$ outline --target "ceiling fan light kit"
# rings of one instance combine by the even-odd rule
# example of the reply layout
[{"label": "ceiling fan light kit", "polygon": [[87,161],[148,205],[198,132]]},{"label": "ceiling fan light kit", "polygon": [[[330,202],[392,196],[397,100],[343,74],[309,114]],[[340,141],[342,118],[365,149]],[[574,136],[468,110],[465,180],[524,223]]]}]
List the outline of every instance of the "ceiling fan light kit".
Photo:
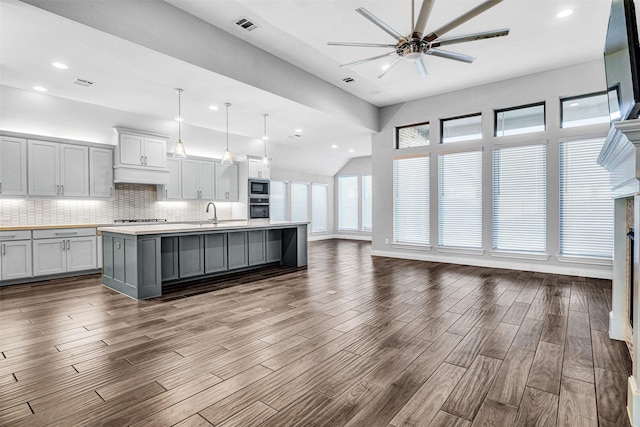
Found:
[{"label": "ceiling fan light kit", "polygon": [[396,44],[357,43],[353,42],[329,42],[328,45],[336,46],[394,48],[392,52],[340,65],[341,68],[357,65],[394,55],[399,57],[377,78],[382,78],[401,61],[413,62],[420,77],[427,77],[427,71],[423,60],[425,55],[435,56],[467,63],[471,63],[476,59],[472,56],[440,49],[438,47],[460,43],[504,36],[508,35],[510,29],[504,29],[482,32],[442,39],[440,37],[491,8],[504,0],[487,0],[437,29],[429,33],[425,37],[424,32],[435,0],[424,0],[421,7],[417,20],[413,20],[413,0],[411,8],[412,27],[410,35],[404,36],[364,8],[357,8],[357,12],[391,36],[396,40]]}]

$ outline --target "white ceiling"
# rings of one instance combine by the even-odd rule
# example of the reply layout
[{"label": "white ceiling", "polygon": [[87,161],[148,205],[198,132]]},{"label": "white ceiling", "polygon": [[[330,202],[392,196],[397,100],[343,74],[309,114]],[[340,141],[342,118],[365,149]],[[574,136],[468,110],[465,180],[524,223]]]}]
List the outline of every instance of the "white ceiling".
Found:
[{"label": "white ceiling", "polygon": [[[447,37],[494,29],[511,28],[510,36],[449,46],[447,50],[468,54],[476,58],[473,65],[429,56],[425,60],[429,75],[423,79],[419,77],[413,64],[400,63],[382,79],[377,79],[383,65],[392,61],[394,57],[342,69],[338,65],[385,53],[392,49],[328,46],[327,41],[363,42],[393,44],[394,39],[354,11],[359,7],[365,8],[402,34],[410,34],[411,1],[407,0],[186,0],[166,0],[171,4],[340,87],[378,106],[384,106],[579,63],[601,58],[603,49],[611,0],[506,0],[479,16],[448,33]],[[482,0],[437,0],[427,26],[427,32],[433,30],[477,5]],[[234,24],[238,17],[246,17],[260,26],[249,33]],[[566,18],[555,17],[563,9],[573,9],[574,13]],[[356,83],[345,84],[340,80],[348,76],[354,78]],[[422,2],[415,0],[416,17]]]},{"label": "white ceiling", "polygon": [[[384,59],[342,70],[337,65],[382,53],[386,50],[327,46],[327,41],[393,43],[390,37],[353,10],[363,6],[403,34],[409,31],[411,2],[407,0],[207,0],[166,0],[171,4],[207,22],[378,106],[382,106],[601,58],[610,0],[507,0],[447,35],[452,36],[471,32],[511,27],[509,37],[467,43],[447,48],[477,57],[472,65],[433,57],[425,58],[429,77],[419,78],[412,64],[400,64],[382,80],[377,79]],[[176,86],[183,88],[183,115],[186,124],[221,131],[225,129],[224,102],[231,102],[230,133],[259,138],[263,133],[262,114],[268,112],[270,141],[284,145],[293,144],[304,149],[350,158],[370,154],[370,131],[345,120],[251,86],[15,0],[0,0],[0,84],[28,90],[35,85],[46,86],[50,95],[125,111],[170,119],[177,114]],[[478,4],[478,0],[438,0],[426,29],[434,28]],[[235,19],[245,15],[260,26],[249,33],[234,25]],[[95,87],[85,88],[70,84],[76,77],[96,81]],[[574,14],[564,19],[556,18],[557,11],[573,7]],[[49,65],[53,60],[69,64],[69,70],[56,70]],[[296,128],[303,128],[302,138],[290,138]],[[348,75],[357,81],[347,86],[340,80]],[[221,108],[216,113],[207,108],[213,103]],[[337,142],[340,150],[330,151],[330,145]]]}]

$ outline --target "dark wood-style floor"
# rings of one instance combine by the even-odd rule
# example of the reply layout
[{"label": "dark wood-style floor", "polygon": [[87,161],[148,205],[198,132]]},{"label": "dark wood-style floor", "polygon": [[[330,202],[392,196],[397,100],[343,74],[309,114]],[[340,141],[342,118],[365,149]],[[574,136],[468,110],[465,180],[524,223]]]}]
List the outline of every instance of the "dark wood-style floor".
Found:
[{"label": "dark wood-style floor", "polygon": [[267,270],[222,281],[203,282],[151,301],[137,302],[102,287],[98,276],[0,288],[0,425],[35,426],[41,425],[252,426],[404,426],[628,426],[626,411],[626,383],[631,364],[624,344],[608,339],[608,313],[610,309],[610,281],[534,273],[371,257],[369,243],[348,241],[312,242],[309,269]]}]

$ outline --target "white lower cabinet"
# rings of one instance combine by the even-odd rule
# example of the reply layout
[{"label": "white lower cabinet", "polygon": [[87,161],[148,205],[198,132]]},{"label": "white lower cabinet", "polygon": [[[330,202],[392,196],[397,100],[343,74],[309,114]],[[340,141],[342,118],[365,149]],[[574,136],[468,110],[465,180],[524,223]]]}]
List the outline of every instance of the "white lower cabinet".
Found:
[{"label": "white lower cabinet", "polygon": [[34,276],[59,274],[69,272],[97,269],[97,240],[94,227],[86,229],[33,230],[33,256]]},{"label": "white lower cabinet", "polygon": [[0,242],[0,278],[3,280],[10,280],[32,277],[32,251],[31,240],[9,240]]}]

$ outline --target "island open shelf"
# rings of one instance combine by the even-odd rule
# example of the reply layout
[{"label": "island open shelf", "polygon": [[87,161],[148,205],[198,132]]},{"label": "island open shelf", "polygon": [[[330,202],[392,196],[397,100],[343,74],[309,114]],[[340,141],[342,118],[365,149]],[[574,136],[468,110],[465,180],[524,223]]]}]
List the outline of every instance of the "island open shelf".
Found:
[{"label": "island open shelf", "polygon": [[147,299],[162,295],[162,284],[173,284],[259,268],[268,265],[303,267],[307,265],[307,223],[294,222],[236,221],[222,224],[168,224],[132,226],[100,227],[103,249],[103,285],[136,299]]}]

